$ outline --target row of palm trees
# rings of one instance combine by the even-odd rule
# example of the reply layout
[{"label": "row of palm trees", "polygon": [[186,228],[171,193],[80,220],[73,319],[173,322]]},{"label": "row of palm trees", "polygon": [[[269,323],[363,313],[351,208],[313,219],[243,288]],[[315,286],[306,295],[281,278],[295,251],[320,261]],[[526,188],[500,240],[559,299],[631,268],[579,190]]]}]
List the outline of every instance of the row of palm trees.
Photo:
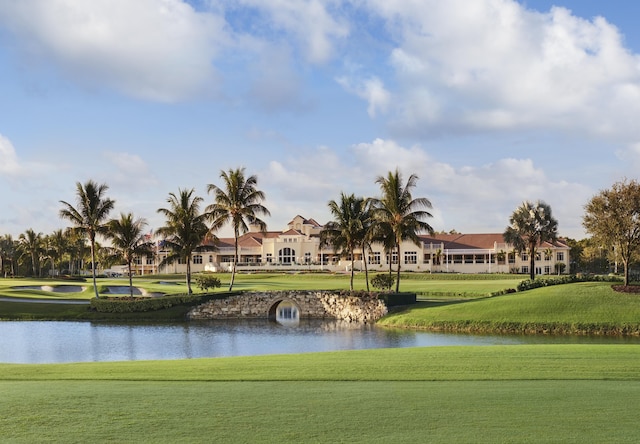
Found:
[{"label": "row of palm trees", "polygon": [[[84,258],[88,255],[90,259],[95,296],[99,297],[96,282],[96,263],[111,264],[121,261],[127,264],[129,274],[129,285],[133,296],[132,264],[136,257],[153,255],[155,243],[147,231],[147,221],[130,213],[121,213],[118,218],[108,219],[115,206],[115,201],[107,197],[108,186],[90,180],[85,183],[76,183],[75,204],[61,200],[60,217],[70,222],[72,227],[44,236],[29,228],[15,243],[9,235],[0,239],[0,269],[15,274],[15,264],[30,261],[31,275],[42,276],[42,259],[49,259],[52,275],[61,269],[63,259],[67,259],[70,272],[82,268]],[[246,176],[244,167],[220,172],[222,186],[208,184],[207,192],[213,194],[213,202],[202,210],[204,199],[196,195],[194,189],[179,189],[177,193],[169,193],[166,206],[157,210],[165,219],[165,224],[156,230],[155,235],[170,253],[162,259],[161,266],[179,261],[186,264],[186,281],[188,292],[191,293],[191,262],[193,254],[203,249],[204,243],[215,243],[215,233],[225,225],[230,225],[234,233],[234,259],[229,290],[233,289],[239,252],[238,239],[253,226],[265,232],[266,224],[260,217],[271,215],[263,203],[266,195],[257,188],[258,181],[256,175]],[[335,220],[328,223],[321,233],[321,242],[334,248],[340,255],[353,257],[356,249],[361,249],[363,255],[373,242],[382,242],[390,254],[394,250],[400,257],[400,244],[409,239],[419,244],[418,234],[422,232],[434,233],[432,227],[423,220],[430,215],[431,202],[425,198],[414,199],[411,193],[419,177],[412,174],[404,185],[400,173],[396,170],[376,179],[381,191],[381,198],[360,198],[342,193],[340,202],[329,201],[329,209]],[[99,246],[99,236],[108,241],[109,247]],[[399,288],[400,263],[398,259],[396,292]],[[353,266],[352,262],[351,290],[353,288]]]},{"label": "row of palm trees", "polygon": [[[331,200],[328,205],[334,219],[325,225],[320,234],[321,245],[331,245],[338,254],[351,258],[351,267],[350,289],[353,290],[355,250],[359,250],[364,258],[373,243],[381,243],[389,256],[394,252],[398,257],[396,270],[395,291],[399,292],[401,264],[401,243],[409,240],[420,246],[419,234],[426,233],[433,234],[435,230],[424,220],[433,216],[427,210],[432,208],[431,202],[425,197],[413,198],[412,191],[417,184],[418,176],[413,173],[404,185],[400,172],[396,169],[385,176],[377,176],[376,183],[380,186],[381,198],[371,198],[357,197],[353,194],[341,193],[339,201]],[[367,261],[364,262],[367,292],[369,288]],[[388,261],[390,265],[389,273],[392,273],[391,265],[392,261]]]}]

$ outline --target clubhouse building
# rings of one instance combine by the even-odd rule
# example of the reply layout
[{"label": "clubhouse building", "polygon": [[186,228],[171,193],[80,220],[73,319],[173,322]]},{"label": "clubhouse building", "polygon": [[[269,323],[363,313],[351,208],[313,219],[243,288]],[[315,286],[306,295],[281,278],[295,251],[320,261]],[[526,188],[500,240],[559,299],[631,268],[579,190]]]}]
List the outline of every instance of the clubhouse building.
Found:
[{"label": "clubhouse building", "polygon": [[[364,270],[365,262],[369,271],[377,272],[388,271],[391,266],[394,270],[400,259],[401,271],[459,273],[529,273],[530,261],[527,253],[516,253],[511,246],[505,242],[501,233],[484,234],[437,234],[433,236],[420,235],[420,246],[409,241],[402,244],[399,259],[395,251],[390,255],[384,251],[383,246],[375,243],[363,258],[362,251],[355,251],[354,266],[355,270]],[[291,220],[285,230],[261,232],[253,229],[239,238],[239,261],[237,265],[237,272],[270,271],[350,271],[351,258],[341,257],[329,248],[320,248],[320,232],[323,227],[313,219],[307,219],[298,215]],[[192,272],[211,271],[215,272],[230,271],[234,258],[234,238],[219,238],[215,244],[209,243],[203,245],[202,251],[193,254],[191,267]],[[542,275],[567,273],[569,269],[569,246],[560,240],[554,243],[545,243],[539,246],[535,262],[535,274]],[[134,269],[136,274],[167,273],[185,273],[187,264],[177,263],[160,267],[159,265],[168,253],[161,248],[159,242],[156,256],[135,258]]]}]

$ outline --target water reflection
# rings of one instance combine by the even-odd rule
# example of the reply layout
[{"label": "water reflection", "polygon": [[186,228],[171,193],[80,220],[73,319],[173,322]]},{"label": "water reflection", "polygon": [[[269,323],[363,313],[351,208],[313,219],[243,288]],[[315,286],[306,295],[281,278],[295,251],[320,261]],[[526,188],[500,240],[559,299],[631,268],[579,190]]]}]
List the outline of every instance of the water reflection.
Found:
[{"label": "water reflection", "polygon": [[448,334],[386,329],[370,325],[360,325],[339,321],[300,320],[295,325],[283,324],[261,320],[205,321],[170,324],[125,324],[78,322],[14,322],[10,321],[0,322],[0,362],[13,363],[35,363],[148,360],[311,352],[356,349],[387,348],[423,346],[514,344],[535,343],[640,343],[640,338],[620,338],[569,336],[504,336]]}]

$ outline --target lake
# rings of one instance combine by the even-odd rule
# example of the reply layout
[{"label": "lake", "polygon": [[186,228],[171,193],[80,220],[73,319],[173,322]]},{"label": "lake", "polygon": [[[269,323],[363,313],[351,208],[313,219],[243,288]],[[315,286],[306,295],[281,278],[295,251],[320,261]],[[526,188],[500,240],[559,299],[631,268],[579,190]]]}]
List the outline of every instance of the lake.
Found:
[{"label": "lake", "polygon": [[339,321],[312,320],[289,326],[265,320],[245,320],[223,321],[216,320],[165,324],[123,324],[91,322],[19,321],[0,321],[0,363],[50,363],[110,361],[159,360],[211,357],[295,353],[380,348],[466,345],[524,344],[539,343],[640,343],[639,338],[623,338],[568,336],[524,336],[508,335],[500,336],[435,333],[406,330],[388,329],[371,325],[355,325]]}]

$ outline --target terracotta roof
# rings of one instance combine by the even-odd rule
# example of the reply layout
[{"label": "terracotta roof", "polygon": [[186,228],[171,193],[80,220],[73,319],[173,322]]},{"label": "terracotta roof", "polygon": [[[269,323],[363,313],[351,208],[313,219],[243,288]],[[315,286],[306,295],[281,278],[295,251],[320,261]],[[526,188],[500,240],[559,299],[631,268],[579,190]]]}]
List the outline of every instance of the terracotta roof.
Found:
[{"label": "terracotta roof", "polygon": [[[443,243],[445,249],[493,249],[496,243],[501,244],[505,243],[502,233],[485,233],[483,234],[437,234],[433,236],[424,235],[419,237],[427,244],[431,243],[438,244]],[[546,242],[542,243],[539,247],[546,248],[556,246],[556,247],[569,248],[562,238],[554,244]]]},{"label": "terracotta roof", "polygon": [[292,229],[290,229],[286,231],[281,233],[283,235],[302,235],[302,233],[300,231]]}]

